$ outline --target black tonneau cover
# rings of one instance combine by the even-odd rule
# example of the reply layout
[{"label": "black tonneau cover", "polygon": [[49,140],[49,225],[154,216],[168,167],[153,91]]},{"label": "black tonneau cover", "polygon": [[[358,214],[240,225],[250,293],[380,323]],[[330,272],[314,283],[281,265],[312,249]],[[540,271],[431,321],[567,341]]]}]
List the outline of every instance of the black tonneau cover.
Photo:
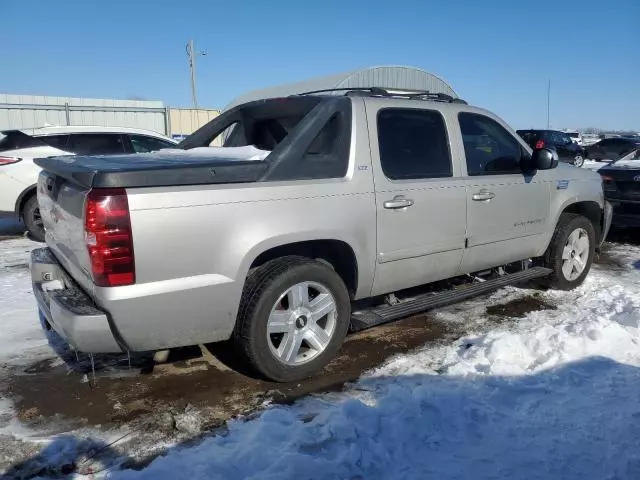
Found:
[{"label": "black tonneau cover", "polygon": [[47,171],[85,188],[136,187],[149,187],[256,182],[268,167],[267,161],[229,159],[204,155],[200,156],[183,154],[167,155],[167,153],[154,152],[142,154],[95,156],[66,156],[36,159],[35,163]]}]

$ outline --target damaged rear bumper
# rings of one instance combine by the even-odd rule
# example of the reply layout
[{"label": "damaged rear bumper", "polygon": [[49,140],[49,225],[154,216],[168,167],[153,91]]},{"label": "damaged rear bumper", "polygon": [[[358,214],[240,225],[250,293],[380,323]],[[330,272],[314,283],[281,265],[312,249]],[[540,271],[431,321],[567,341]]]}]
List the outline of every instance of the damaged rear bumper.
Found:
[{"label": "damaged rear bumper", "polygon": [[33,292],[37,302],[41,317],[67,342],[78,351],[89,353],[115,353],[124,351],[114,334],[107,313],[99,309],[92,300],[66,273],[51,251],[47,248],[32,250],[30,264]]}]

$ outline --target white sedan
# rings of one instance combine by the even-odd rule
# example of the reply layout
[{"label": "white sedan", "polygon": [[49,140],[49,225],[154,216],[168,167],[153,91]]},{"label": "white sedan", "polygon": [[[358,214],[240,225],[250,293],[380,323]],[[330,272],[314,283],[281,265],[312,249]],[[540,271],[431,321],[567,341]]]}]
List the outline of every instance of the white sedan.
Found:
[{"label": "white sedan", "polygon": [[12,211],[23,220],[33,239],[40,241],[44,241],[44,233],[36,197],[36,184],[40,169],[32,159],[63,155],[103,155],[147,152],[173,147],[178,143],[174,140],[152,131],[132,128],[80,126],[61,126],[59,127],[44,127],[35,129],[9,130],[0,132],[0,212]]}]

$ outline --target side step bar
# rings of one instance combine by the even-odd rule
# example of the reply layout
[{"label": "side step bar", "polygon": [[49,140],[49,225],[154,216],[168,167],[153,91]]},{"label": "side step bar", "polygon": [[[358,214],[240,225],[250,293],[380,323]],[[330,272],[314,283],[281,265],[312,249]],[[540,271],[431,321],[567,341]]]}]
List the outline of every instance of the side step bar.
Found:
[{"label": "side step bar", "polygon": [[547,276],[553,271],[543,267],[534,267],[516,273],[504,275],[497,278],[437,293],[428,293],[394,305],[382,305],[369,309],[353,312],[351,319],[351,331],[360,331],[378,325],[386,323],[431,309],[448,305],[510,285],[516,284]]}]

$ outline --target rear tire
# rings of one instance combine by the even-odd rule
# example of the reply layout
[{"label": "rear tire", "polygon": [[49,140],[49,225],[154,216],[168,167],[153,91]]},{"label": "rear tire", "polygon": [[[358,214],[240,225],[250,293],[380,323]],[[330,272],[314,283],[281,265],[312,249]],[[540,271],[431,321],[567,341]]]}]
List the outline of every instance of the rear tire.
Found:
[{"label": "rear tire", "polygon": [[550,244],[542,260],[542,265],[553,270],[552,274],[543,281],[546,286],[561,290],[571,290],[582,284],[590,269],[595,254],[596,238],[594,228],[590,220],[578,214],[563,213],[560,217]]},{"label": "rear tire", "polygon": [[28,198],[24,205],[21,213],[23,221],[31,237],[34,241],[41,242],[45,242],[45,233],[44,228],[40,214],[39,207],[36,194],[34,194]]},{"label": "rear tire", "polygon": [[250,272],[245,284],[234,333],[234,340],[239,350],[254,369],[268,379],[280,382],[289,382],[303,379],[320,371],[336,354],[344,341],[350,321],[351,305],[348,291],[339,275],[329,266],[322,262],[303,257],[289,256],[270,261]]}]

